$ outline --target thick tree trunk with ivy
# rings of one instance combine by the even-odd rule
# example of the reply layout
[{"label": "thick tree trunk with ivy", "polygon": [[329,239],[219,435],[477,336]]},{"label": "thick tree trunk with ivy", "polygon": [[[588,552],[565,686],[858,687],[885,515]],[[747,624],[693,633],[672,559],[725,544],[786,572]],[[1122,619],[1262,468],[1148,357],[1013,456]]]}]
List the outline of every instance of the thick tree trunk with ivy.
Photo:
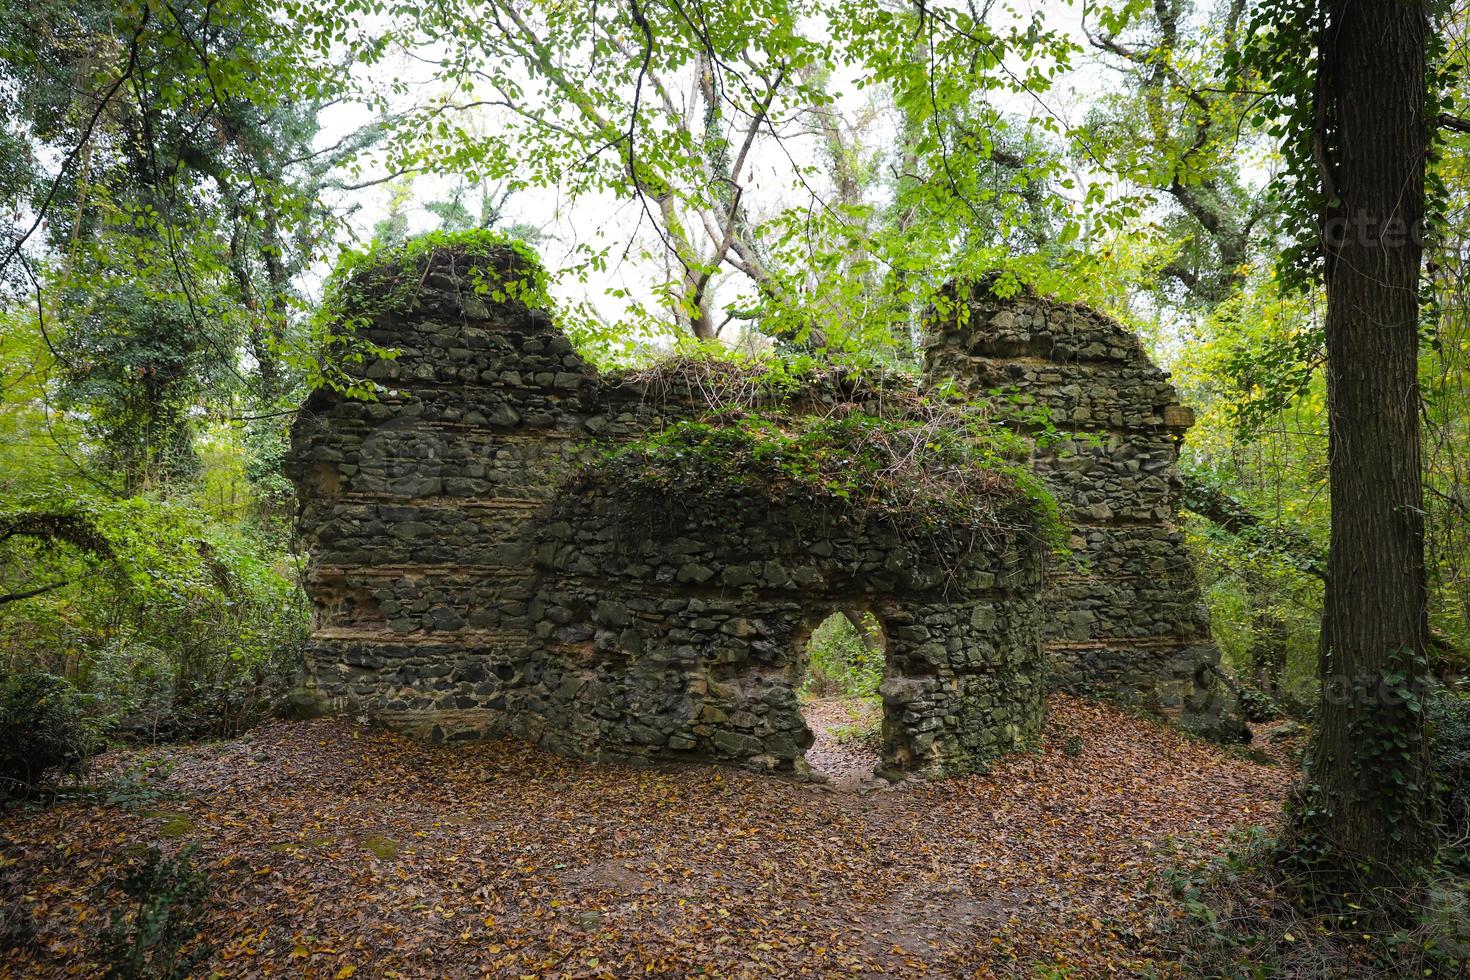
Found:
[{"label": "thick tree trunk with ivy", "polygon": [[1433,840],[1427,815],[1430,793],[1421,691],[1425,670],[1427,629],[1417,369],[1421,233],[1425,211],[1427,16],[1421,3],[1353,0],[1325,0],[1314,153],[1325,193],[1323,235],[1327,296],[1326,328],[1332,518],[1320,665],[1323,688],[1319,729],[1310,760],[1308,804],[1299,817],[1304,843],[1321,870],[1337,872],[1362,890],[1403,884],[1427,856]]}]

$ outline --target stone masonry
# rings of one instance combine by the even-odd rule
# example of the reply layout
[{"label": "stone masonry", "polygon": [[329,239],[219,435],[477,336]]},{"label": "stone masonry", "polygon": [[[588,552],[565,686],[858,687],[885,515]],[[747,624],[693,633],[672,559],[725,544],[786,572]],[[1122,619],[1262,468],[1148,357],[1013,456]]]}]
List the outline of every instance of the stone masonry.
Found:
[{"label": "stone masonry", "polygon": [[1050,572],[1045,633],[1052,687],[1080,693],[1103,693],[1157,710],[1204,734],[1233,739],[1243,732],[1228,692],[1215,676],[1220,654],[1210,638],[1208,618],[1177,519],[1182,488],[1177,467],[1178,445],[1193,419],[1163,372],[1150,361],[1138,337],[1111,318],[1080,305],[1055,302],[1026,289],[1005,300],[993,294],[993,279],[950,291],[953,313],[930,327],[925,372],[932,379],[951,378],[975,397],[1016,397],[1027,407],[1043,407],[1062,437],[1037,447],[1031,465],[1048,483],[1070,527],[1070,560]]},{"label": "stone masonry", "polygon": [[[866,607],[881,621],[888,645],[882,758],[888,775],[961,773],[1034,741],[1042,721],[1044,682],[1039,620],[1044,554],[1034,535],[1002,534],[923,545],[879,520],[855,520],[841,502],[811,495],[782,500],[736,487],[710,486],[696,501],[654,500],[599,468],[608,448],[701,414],[698,386],[651,389],[635,377],[597,375],[544,313],[516,301],[488,302],[471,281],[524,275],[523,257],[500,247],[475,256],[450,248],[367,281],[362,302],[376,307],[358,334],[399,352],[361,370],[386,389],[376,402],[350,399],[324,389],[312,394],[296,422],[288,468],[302,499],[301,526],[312,553],[307,586],[316,610],[309,660],[310,683],[320,701],[432,740],[478,739],[511,733],[581,758],[712,760],[802,774],[811,737],[796,702],[805,644],[814,626],[837,608]],[[780,396],[786,410],[829,410],[882,395],[825,382]],[[397,296],[403,280],[415,283],[411,296]]]},{"label": "stone masonry", "polygon": [[597,757],[643,755],[739,760],[769,768],[803,770],[801,755],[812,742],[796,700],[803,647],[813,628],[837,608],[867,608],[881,621],[888,642],[882,765],[891,775],[957,773],[1031,742],[1040,728],[1044,682],[1036,596],[1042,569],[1040,548],[1009,537],[924,548],[879,522],[854,522],[833,500],[768,499],[762,494],[714,488],[691,507],[662,499],[653,514],[627,485],[597,477],[557,496],[534,548],[535,566],[549,573],[539,579],[532,607],[542,678],[520,702],[517,730],[568,754]]},{"label": "stone masonry", "polygon": [[[1034,741],[1041,725],[1046,674],[1042,626],[1054,684],[1138,698],[1201,726],[1221,718],[1209,668],[1217,661],[1174,519],[1176,439],[1187,421],[1162,373],[1147,362],[1136,339],[1105,318],[1026,295],[1004,303],[977,286],[967,322],[938,329],[927,367],[981,391],[1010,386],[1050,407],[1059,427],[1083,434],[1037,452],[1035,463],[1071,514],[1073,566],[1049,572],[1034,535],[1007,533],[924,543],[822,498],[780,499],[739,487],[711,486],[699,502],[651,499],[603,463],[609,449],[707,410],[697,386],[653,391],[636,376],[598,375],[543,312],[484,285],[517,281],[534,270],[512,249],[448,247],[360,275],[358,334],[399,353],[367,361],[358,372],[384,387],[377,401],[354,400],[324,388],[310,395],[296,422],[286,470],[298,487],[315,619],[308,657],[309,688],[320,702],[435,741],[517,735],[580,758],[715,761],[800,773],[811,738],[797,705],[806,638],[833,609],[859,607],[875,613],[888,643],[882,763],[886,775],[961,773]],[[829,411],[882,393],[837,389],[830,380],[782,396],[787,410]]]}]

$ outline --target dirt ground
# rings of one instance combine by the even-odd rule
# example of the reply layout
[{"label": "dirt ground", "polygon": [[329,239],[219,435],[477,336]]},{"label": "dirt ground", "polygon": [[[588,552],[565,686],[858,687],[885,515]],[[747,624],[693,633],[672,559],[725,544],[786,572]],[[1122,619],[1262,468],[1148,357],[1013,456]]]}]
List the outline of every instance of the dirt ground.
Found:
[{"label": "dirt ground", "polygon": [[[812,699],[803,705],[802,713],[816,740],[806,753],[807,761],[813,771],[825,777],[828,785],[837,790],[861,789],[869,782],[880,760],[880,743],[881,705],[871,700],[832,697]],[[853,737],[859,729],[871,732],[871,737]]]},{"label": "dirt ground", "polygon": [[1042,751],[1007,759],[990,773],[885,792],[850,792],[709,766],[652,770],[574,762],[510,741],[449,748],[430,747],[343,720],[271,724],[230,742],[109,753],[94,773],[112,799],[25,809],[0,817],[0,910],[32,933],[0,961],[0,977],[98,975],[98,936],[118,895],[115,876],[151,844],[172,852],[192,843],[213,884],[203,936],[214,948],[202,975],[321,977],[933,976],[1078,977],[1170,974],[1171,963],[1156,947],[1160,928],[1180,913],[1158,881],[1161,869],[1223,848],[1232,829],[1274,821],[1292,773],[1285,765],[1260,765],[1107,707],[1054,696]]}]

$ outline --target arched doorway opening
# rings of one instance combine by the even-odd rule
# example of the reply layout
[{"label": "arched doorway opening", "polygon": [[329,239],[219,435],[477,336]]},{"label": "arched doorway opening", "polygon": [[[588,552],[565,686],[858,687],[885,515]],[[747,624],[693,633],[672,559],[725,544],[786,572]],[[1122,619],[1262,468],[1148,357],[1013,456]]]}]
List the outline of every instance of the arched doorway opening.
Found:
[{"label": "arched doorway opening", "polygon": [[804,756],[812,771],[823,775],[834,788],[856,788],[872,777],[882,755],[883,704],[878,690],[887,670],[887,642],[881,621],[866,607],[853,605],[836,608],[808,632],[799,660],[801,675],[798,693],[803,717],[815,740]]}]

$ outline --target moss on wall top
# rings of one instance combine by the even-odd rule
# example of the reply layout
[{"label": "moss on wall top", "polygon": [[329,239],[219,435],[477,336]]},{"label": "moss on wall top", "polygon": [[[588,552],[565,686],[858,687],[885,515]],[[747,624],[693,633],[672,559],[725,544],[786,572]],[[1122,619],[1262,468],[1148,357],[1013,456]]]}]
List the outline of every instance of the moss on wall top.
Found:
[{"label": "moss on wall top", "polygon": [[894,370],[828,362],[812,357],[743,356],[733,352],[711,348],[665,357],[647,366],[607,372],[603,375],[609,388],[630,392],[643,401],[680,403],[713,412],[775,408],[826,412],[842,405],[874,406],[875,413],[891,414],[929,403],[946,401],[916,375]]},{"label": "moss on wall top", "polygon": [[979,531],[1038,538],[1052,545],[1061,533],[1054,500],[1037,479],[1014,461],[1019,445],[1013,436],[976,411],[950,405],[928,404],[919,412],[917,401],[900,414],[876,414],[851,404],[836,405],[829,414],[733,410],[683,422],[623,446],[585,468],[573,483],[573,492],[596,490],[635,506],[679,494],[757,497],[779,505],[818,511],[855,525],[875,521],[927,536]]},{"label": "moss on wall top", "polygon": [[[355,323],[368,321],[381,312],[409,313],[416,308],[424,295],[451,283],[460,291],[465,285],[484,304],[519,301],[530,307],[549,306],[548,277],[535,250],[523,241],[495,231],[478,229],[453,232],[432,232],[416,236],[396,245],[376,244],[365,250],[345,253],[328,280],[320,316],[345,324],[349,318]],[[441,266],[446,282],[434,282],[435,266]]]}]

